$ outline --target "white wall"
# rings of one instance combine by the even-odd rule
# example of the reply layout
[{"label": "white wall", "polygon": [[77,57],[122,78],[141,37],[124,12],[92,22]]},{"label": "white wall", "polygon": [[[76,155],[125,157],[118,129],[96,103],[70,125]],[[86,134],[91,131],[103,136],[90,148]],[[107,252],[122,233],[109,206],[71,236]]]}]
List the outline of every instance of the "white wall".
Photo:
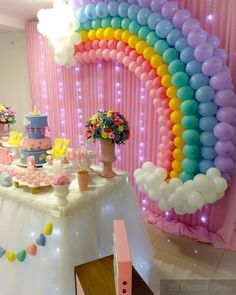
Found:
[{"label": "white wall", "polygon": [[17,122],[12,127],[12,129],[17,130],[24,130],[22,122],[23,122],[23,115],[31,111],[32,109],[30,91],[29,78],[27,58],[27,54],[26,39],[25,32],[19,30],[17,31],[11,31],[6,33],[0,34],[0,104],[4,104],[11,107],[16,113],[16,118]]}]

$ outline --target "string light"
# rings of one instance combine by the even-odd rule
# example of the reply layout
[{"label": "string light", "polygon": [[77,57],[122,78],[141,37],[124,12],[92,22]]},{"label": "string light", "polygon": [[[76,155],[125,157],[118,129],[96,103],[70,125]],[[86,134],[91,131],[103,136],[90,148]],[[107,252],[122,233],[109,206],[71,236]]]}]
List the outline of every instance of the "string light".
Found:
[{"label": "string light", "polygon": [[202,215],[201,220],[204,224],[205,223],[207,219],[205,218],[207,217],[203,216]]},{"label": "string light", "polygon": [[213,16],[214,15],[210,14],[208,16],[207,14],[206,20],[210,22],[213,21]]}]

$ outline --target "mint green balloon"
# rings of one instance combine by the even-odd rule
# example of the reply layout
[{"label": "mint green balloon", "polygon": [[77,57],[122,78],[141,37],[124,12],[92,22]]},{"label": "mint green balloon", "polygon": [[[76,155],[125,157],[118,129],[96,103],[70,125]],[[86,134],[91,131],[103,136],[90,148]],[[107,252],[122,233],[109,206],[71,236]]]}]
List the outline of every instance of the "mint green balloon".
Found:
[{"label": "mint green balloon", "polygon": [[192,173],[188,173],[184,171],[180,173],[180,177],[183,182],[185,182],[189,180],[192,180],[194,178],[194,174]]},{"label": "mint green balloon", "polygon": [[93,29],[96,29],[101,28],[101,20],[99,19],[96,19],[92,20],[91,24]]},{"label": "mint green balloon", "polygon": [[91,20],[87,20],[86,22],[82,24],[81,22],[80,27],[80,31],[84,30],[88,31],[92,29]]},{"label": "mint green balloon", "polygon": [[177,97],[181,100],[183,100],[192,99],[194,96],[194,91],[189,85],[185,85],[187,86],[184,86],[178,89],[177,93]]},{"label": "mint green balloon", "polygon": [[161,55],[170,47],[168,43],[167,42],[167,41],[160,39],[162,40],[157,41],[154,46],[154,49],[157,54],[161,54]]},{"label": "mint green balloon", "polygon": [[193,115],[187,115],[183,116],[183,117],[181,121],[182,126],[186,129],[193,129],[197,128],[199,124],[199,120],[197,116]]},{"label": "mint green balloon", "polygon": [[139,29],[138,33],[138,37],[143,40],[146,40],[147,36],[150,32],[152,32],[149,28],[148,26],[143,26]]},{"label": "mint green balloon", "polygon": [[147,44],[150,46],[154,46],[155,44],[159,39],[157,36],[155,32],[151,32],[147,35],[146,40]]},{"label": "mint green balloon", "polygon": [[185,145],[183,149],[183,153],[185,154],[186,158],[195,159],[197,159],[199,155],[200,152],[199,147],[198,145]]},{"label": "mint green balloon", "polygon": [[185,69],[185,64],[181,61],[179,59],[175,59],[177,60],[174,60],[169,64],[168,69],[169,73],[173,75],[178,72],[183,72]]},{"label": "mint green balloon", "polygon": [[174,60],[178,59],[179,57],[179,53],[173,48],[169,48],[165,50],[163,54],[163,59],[165,62],[165,63],[169,64]]},{"label": "mint green balloon", "polygon": [[131,34],[136,35],[138,35],[138,32],[141,27],[141,25],[136,21],[132,21],[129,26],[129,30]]},{"label": "mint green balloon", "polygon": [[183,135],[183,141],[184,139],[185,143],[190,145],[194,144],[198,144],[200,139],[200,137],[198,131],[193,129],[189,129],[184,131],[182,137]]},{"label": "mint green balloon", "polygon": [[118,29],[121,28],[122,18],[118,17],[113,17],[111,21],[111,25],[114,29]]},{"label": "mint green balloon", "polygon": [[104,28],[111,27],[111,23],[112,17],[107,17],[101,20],[101,26]]},{"label": "mint green balloon", "polygon": [[182,167],[185,172],[189,173],[193,173],[197,171],[198,167],[198,161],[194,159],[185,158],[182,162]]},{"label": "mint green balloon", "polygon": [[196,113],[197,113],[198,109],[198,104],[195,100],[191,99],[187,100],[186,100],[181,103],[180,109],[184,115],[192,115]]},{"label": "mint green balloon", "polygon": [[123,30],[129,30],[129,26],[132,21],[128,18],[124,18],[121,23],[121,26]]},{"label": "mint green balloon", "polygon": [[[172,83],[175,87],[179,88],[185,86],[187,83],[188,85],[189,80],[189,76],[184,72],[179,72],[175,73],[172,77]],[[164,55],[163,56],[164,58]]]}]

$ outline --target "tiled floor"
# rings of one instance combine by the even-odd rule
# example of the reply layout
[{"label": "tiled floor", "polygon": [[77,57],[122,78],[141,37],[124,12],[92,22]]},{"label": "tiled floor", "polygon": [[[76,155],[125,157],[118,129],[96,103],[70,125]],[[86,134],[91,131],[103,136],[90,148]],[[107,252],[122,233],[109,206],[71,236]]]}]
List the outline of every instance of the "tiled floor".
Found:
[{"label": "tiled floor", "polygon": [[[159,294],[160,279],[206,279],[210,280],[217,279],[229,280],[236,279],[236,252],[228,251],[214,248],[210,245],[193,241],[187,238],[177,236],[162,232],[153,225],[147,224],[148,232],[154,248],[154,255],[151,276],[151,280],[150,284],[153,290],[155,290],[155,294]],[[231,285],[233,281],[227,281],[226,285]],[[236,294],[236,290],[235,293],[226,293],[229,294]],[[216,292],[215,295],[221,294]],[[236,285],[236,280],[233,284]]]}]

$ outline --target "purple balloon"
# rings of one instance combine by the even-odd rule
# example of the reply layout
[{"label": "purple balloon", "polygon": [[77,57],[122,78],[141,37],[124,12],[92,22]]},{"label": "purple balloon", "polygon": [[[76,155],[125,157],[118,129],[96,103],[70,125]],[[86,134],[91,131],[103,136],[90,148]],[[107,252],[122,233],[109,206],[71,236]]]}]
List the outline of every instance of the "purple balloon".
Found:
[{"label": "purple balloon", "polygon": [[229,157],[233,155],[235,151],[235,147],[233,143],[230,141],[223,141],[219,140],[215,145],[215,150],[218,155],[225,157]]},{"label": "purple balloon", "polygon": [[218,90],[222,90],[229,89],[231,84],[231,78],[229,74],[225,72],[220,72],[216,74],[210,79],[210,84],[214,89]]},{"label": "purple balloon", "polygon": [[168,0],[152,0],[151,4],[150,6],[152,11],[155,12],[161,12],[161,11],[163,4]]},{"label": "purple balloon", "polygon": [[200,44],[205,43],[207,39],[207,35],[206,31],[205,31],[202,29],[193,29],[188,35],[187,40],[189,45],[195,48],[196,47]]},{"label": "purple balloon", "polygon": [[199,45],[195,48],[194,55],[195,57],[198,61],[203,62],[210,58],[210,56],[211,58],[214,52],[213,46],[211,44],[207,43],[204,43]]},{"label": "purple balloon", "polygon": [[227,51],[221,48],[216,48],[214,52],[214,55],[220,58],[223,62],[224,64],[228,59],[228,55]]},{"label": "purple balloon", "polygon": [[198,20],[194,19],[190,19],[186,21],[183,24],[182,28],[182,32],[183,36],[187,36],[191,31],[195,29],[199,29],[200,28],[200,24]]},{"label": "purple balloon", "polygon": [[173,17],[178,8],[178,6],[177,2],[173,1],[168,1],[163,4],[161,12],[163,17],[168,20],[172,20]]},{"label": "purple balloon", "polygon": [[236,121],[236,109],[234,107],[230,106],[226,107],[224,107],[219,109],[216,115],[219,122],[220,120],[220,122],[235,123]]},{"label": "purple balloon", "polygon": [[[234,127],[234,132],[233,136],[231,140],[235,146],[236,149],[236,127]],[[234,155],[236,159],[236,152]]]},{"label": "purple balloon", "polygon": [[212,76],[221,71],[223,66],[223,63],[221,59],[217,57],[211,57],[204,62],[202,66],[202,71],[205,75],[210,76]]},{"label": "purple balloon", "polygon": [[218,37],[214,35],[208,35],[207,38],[207,42],[211,44],[214,48],[218,48],[220,43],[220,41]]},{"label": "purple balloon", "polygon": [[228,184],[228,188],[231,187],[232,183],[231,175],[228,173],[222,173],[222,175],[221,176],[226,180]]},{"label": "purple balloon", "polygon": [[149,8],[150,6],[150,2],[152,1],[148,0],[138,0],[138,4],[142,7],[144,7]]},{"label": "purple balloon", "polygon": [[225,72],[231,75],[231,70],[228,66],[224,65],[222,69],[222,72]]},{"label": "purple balloon", "polygon": [[191,15],[188,9],[180,9],[178,10],[177,10],[173,17],[172,21],[175,28],[181,28],[185,21],[189,20],[191,17]]},{"label": "purple balloon", "polygon": [[[128,3],[132,4],[136,4],[137,2],[137,0],[128,0]],[[109,1],[110,1],[111,0],[109,0]]]},{"label": "purple balloon", "polygon": [[236,101],[236,97],[235,93],[231,90],[222,90],[217,92],[214,100],[217,105],[220,106],[230,106],[235,105]]},{"label": "purple balloon", "polygon": [[224,141],[229,140],[233,137],[234,133],[234,129],[232,125],[228,123],[223,122],[216,124],[216,126],[214,128],[214,135],[219,139]]},{"label": "purple balloon", "polygon": [[216,168],[218,168],[221,172],[225,173],[225,172],[227,173],[232,171],[234,167],[234,161],[230,158],[229,157],[225,157],[217,156],[214,162]]}]

